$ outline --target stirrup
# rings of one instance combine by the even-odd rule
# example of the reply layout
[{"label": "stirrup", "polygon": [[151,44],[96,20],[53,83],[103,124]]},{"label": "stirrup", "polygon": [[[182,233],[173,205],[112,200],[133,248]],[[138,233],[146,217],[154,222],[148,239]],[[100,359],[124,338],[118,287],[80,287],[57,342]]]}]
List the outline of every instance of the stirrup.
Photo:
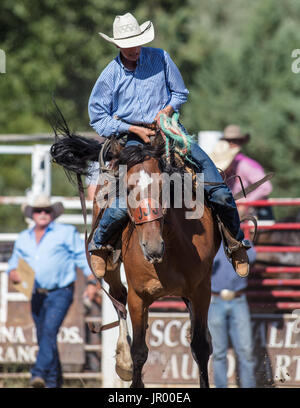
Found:
[{"label": "stirrup", "polygon": [[216,215],[218,226],[222,240],[224,251],[229,261],[231,262],[232,258],[232,253],[237,251],[239,248],[243,247],[247,250],[252,247],[251,246],[251,242],[249,240],[245,239],[241,241],[236,240],[229,231],[224,225],[219,216],[220,215]]},{"label": "stirrup", "polygon": [[103,245],[99,245],[97,246],[94,242],[90,242],[88,246],[88,251],[92,254],[97,251],[104,250],[106,250],[113,253],[114,249],[110,244]]},{"label": "stirrup", "polygon": [[252,247],[251,242],[247,239],[243,239],[241,242],[242,246],[247,250],[251,248]]},{"label": "stirrup", "polygon": [[248,239],[244,239],[241,241],[237,241],[235,244],[234,242],[230,243],[230,245],[227,249],[230,254],[231,254],[236,251],[240,248],[242,247],[246,249],[247,250],[251,248],[251,243]]}]

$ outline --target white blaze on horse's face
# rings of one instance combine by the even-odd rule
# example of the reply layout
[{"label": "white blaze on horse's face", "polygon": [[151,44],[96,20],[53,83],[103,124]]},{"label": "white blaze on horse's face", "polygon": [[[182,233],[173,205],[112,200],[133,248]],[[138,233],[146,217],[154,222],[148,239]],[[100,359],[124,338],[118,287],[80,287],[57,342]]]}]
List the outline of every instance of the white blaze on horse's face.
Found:
[{"label": "white blaze on horse's face", "polygon": [[139,173],[139,177],[138,186],[143,190],[147,189],[150,184],[152,184],[153,180],[151,176],[143,170],[142,169]]},{"label": "white blaze on horse's face", "polygon": [[128,199],[128,203],[129,207],[134,208],[138,208],[141,200],[149,196],[148,187],[152,185],[153,181],[152,177],[143,169],[133,173],[129,176],[128,181],[129,190]]}]

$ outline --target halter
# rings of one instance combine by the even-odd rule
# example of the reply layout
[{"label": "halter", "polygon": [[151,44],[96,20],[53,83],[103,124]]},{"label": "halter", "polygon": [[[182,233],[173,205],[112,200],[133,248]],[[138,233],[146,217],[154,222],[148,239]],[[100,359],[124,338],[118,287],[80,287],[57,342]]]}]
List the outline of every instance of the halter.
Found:
[{"label": "halter", "polygon": [[158,219],[163,218],[163,211],[161,206],[159,202],[156,200],[152,198],[146,198],[142,200],[141,200],[138,207],[133,211],[133,215],[128,211],[130,217],[132,221],[135,225],[138,225],[153,221]]}]

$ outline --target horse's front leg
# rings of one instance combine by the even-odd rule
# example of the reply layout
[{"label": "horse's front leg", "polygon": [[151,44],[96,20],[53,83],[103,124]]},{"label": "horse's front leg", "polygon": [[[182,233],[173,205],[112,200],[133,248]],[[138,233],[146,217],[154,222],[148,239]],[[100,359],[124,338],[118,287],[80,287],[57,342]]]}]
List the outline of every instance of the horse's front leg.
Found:
[{"label": "horse's front leg", "polygon": [[[132,362],[130,348],[130,339],[126,320],[126,316],[116,308],[119,320],[119,334],[117,343],[116,354],[116,371],[119,377],[124,381],[128,381],[132,380]],[[125,306],[127,301],[127,291],[121,280],[120,271],[120,263],[116,264],[113,263],[109,257],[107,264],[107,267],[104,279],[109,285],[109,293],[117,300]]]},{"label": "horse's front leg", "polygon": [[147,326],[148,318],[148,307],[142,299],[136,294],[132,288],[128,292],[128,304],[132,325],[133,336],[131,348],[131,355],[133,362],[133,376],[132,381],[131,388],[143,388],[144,384],[142,380],[142,370],[148,356],[148,348],[146,344],[145,338]]}]

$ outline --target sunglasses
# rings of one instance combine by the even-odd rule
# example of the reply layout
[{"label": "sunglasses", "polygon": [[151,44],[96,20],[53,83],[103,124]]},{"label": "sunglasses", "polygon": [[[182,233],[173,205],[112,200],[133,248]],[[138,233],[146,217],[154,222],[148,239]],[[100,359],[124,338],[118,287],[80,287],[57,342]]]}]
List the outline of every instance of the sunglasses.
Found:
[{"label": "sunglasses", "polygon": [[47,214],[51,214],[52,210],[53,209],[45,208],[34,208],[33,211],[35,213],[40,213],[45,212]]}]

